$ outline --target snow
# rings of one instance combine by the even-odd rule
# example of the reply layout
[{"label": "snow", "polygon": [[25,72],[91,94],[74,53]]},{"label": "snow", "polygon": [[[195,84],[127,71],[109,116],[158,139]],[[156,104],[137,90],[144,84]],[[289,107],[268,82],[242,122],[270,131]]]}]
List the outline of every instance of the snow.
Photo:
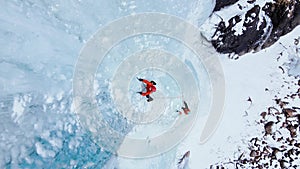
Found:
[{"label": "snow", "polygon": [[46,150],[41,143],[37,142],[35,145],[37,153],[42,157],[43,157],[43,158],[54,157],[55,153],[55,152],[50,150]]},{"label": "snow", "polygon": [[[188,20],[195,25],[201,25],[210,14],[214,5],[215,1],[191,0],[184,2],[180,0],[165,1],[104,1],[40,1],[36,0],[28,1],[0,1],[1,37],[0,44],[5,47],[0,52],[0,131],[0,168],[46,168],[50,166],[54,168],[115,168],[119,169],[142,168],[174,168],[184,152],[191,150],[191,155],[188,164],[191,169],[208,168],[210,164],[239,155],[235,152],[239,149],[246,150],[244,140],[255,135],[261,135],[260,130],[261,126],[255,126],[255,122],[258,118],[260,112],[273,103],[273,97],[278,91],[282,92],[288,88],[282,89],[281,70],[277,68],[284,63],[289,70],[290,75],[299,76],[300,69],[299,56],[295,53],[296,47],[287,52],[279,42],[273,46],[257,53],[248,54],[236,61],[229,60],[224,54],[219,56],[224,70],[226,81],[226,99],[224,113],[221,123],[213,136],[205,144],[199,144],[200,135],[208,115],[204,113],[199,115],[195,124],[187,137],[171,150],[152,158],[140,159],[131,159],[115,156],[95,144],[91,135],[82,128],[78,118],[75,114],[75,109],[72,98],[72,84],[73,72],[79,51],[89,39],[91,35],[104,25],[122,16],[144,12],[161,12],[171,14]],[[166,50],[177,56],[195,74],[199,73],[204,76],[197,77],[198,85],[204,97],[210,94],[205,79],[208,78],[204,68],[197,63],[195,57],[177,42],[164,37],[142,36],[128,39],[115,46],[99,67],[98,72],[107,72],[97,74],[95,79],[105,83],[95,83],[95,96],[104,96],[99,88],[108,86],[110,81],[103,81],[113,74],[112,68],[125,56],[131,54],[135,51],[149,47]],[[108,114],[112,113],[111,119],[106,119],[117,128],[133,134],[154,134],[166,128],[147,129],[149,133],[141,133],[136,125],[134,130],[130,130],[132,126],[121,126],[122,122],[112,119],[120,119],[110,107],[105,105],[100,109],[107,110]],[[292,46],[294,39],[299,37],[300,29],[298,26],[294,31],[281,38],[280,42],[287,47]],[[168,76],[163,74],[159,82],[168,89],[176,88],[176,82],[167,85],[163,82]],[[208,39],[213,32],[212,25],[201,28]],[[209,101],[201,100],[200,111],[205,112]],[[173,109],[181,103],[179,99],[170,104],[169,108]],[[225,9],[229,16],[239,7],[235,6],[235,10]],[[278,53],[285,51],[283,57],[277,62]],[[106,103],[108,98],[99,99],[99,104]],[[247,100],[249,96],[253,101],[252,105]],[[215,14],[212,19],[221,19]],[[265,87],[270,88],[269,92],[264,91]],[[249,7],[240,10],[241,14]],[[290,135],[287,130],[283,135]],[[261,0],[255,3],[266,3]],[[174,94],[171,89],[168,94]]]},{"label": "snow", "polygon": [[[299,35],[299,26],[294,31],[283,37],[273,46],[257,53],[253,53],[247,54],[237,61],[230,60],[226,58],[228,56],[221,56],[221,62],[224,70],[226,82],[226,104],[222,121],[217,131],[211,139],[204,145],[197,145],[193,139],[186,139],[179,148],[178,154],[183,151],[190,150],[192,155],[190,161],[191,168],[203,167],[203,168],[222,160],[227,161],[226,158],[234,158],[234,154],[238,149],[246,151],[246,146],[243,140],[251,137],[252,136],[260,135],[261,126],[255,126],[255,120],[259,119],[259,115],[267,106],[275,104],[273,102],[274,94],[285,93],[285,90],[289,91],[289,89],[282,89],[281,70],[277,68],[285,62],[290,63],[288,58],[292,57],[297,59],[297,56],[289,55],[278,62],[276,59],[281,51],[285,51],[284,47],[282,47],[281,43],[289,46],[293,43],[293,39]],[[270,139],[274,147],[278,147],[274,140]],[[273,91],[268,92],[264,91],[265,87]],[[292,72],[296,70],[293,66],[288,66],[288,68],[292,68]],[[252,103],[247,101],[248,97],[252,99]],[[267,119],[276,121],[275,117]],[[213,152],[207,154],[202,152]],[[299,76],[299,71],[295,73]],[[220,157],[216,156],[220,153]],[[193,130],[190,134],[193,135]]]},{"label": "snow", "polygon": [[245,31],[245,27],[243,27],[243,23],[245,22],[242,22],[246,19],[244,17],[246,16],[243,15],[241,16],[239,17],[241,17],[241,21],[237,23],[236,24],[234,28],[235,32],[234,35],[240,35],[244,32],[242,31]]},{"label": "snow", "polygon": [[[277,59],[278,55],[282,52],[286,53],[286,49],[281,45],[284,44],[292,48],[293,39],[299,35],[300,26],[297,26],[294,31],[283,37],[275,44],[271,47],[257,53],[247,54],[237,61],[231,61],[226,59],[222,59],[225,75],[231,75],[226,77],[227,86],[226,91],[231,94],[227,96],[227,103],[237,103],[232,106],[226,106],[222,123],[219,127],[219,131],[214,136],[208,143],[212,142],[216,142],[215,145],[222,142],[225,143],[228,136],[232,139],[218,150],[223,155],[216,161],[227,161],[226,157],[234,158],[233,153],[239,149],[246,152],[247,150],[246,143],[242,142],[245,138],[248,142],[251,137],[261,137],[262,135],[263,126],[257,125],[256,120],[260,119],[259,114],[267,109],[267,107],[274,105],[274,96],[283,97],[291,91],[296,91],[296,88],[281,87],[285,80],[291,82],[295,79],[286,75],[282,75],[282,71],[278,67],[285,63],[289,63],[289,59],[291,55],[281,57],[278,62]],[[270,146],[279,148],[281,144],[276,142],[274,139],[268,136],[266,139]],[[283,129],[280,134],[286,138],[291,134]],[[277,121],[275,117],[270,116],[266,119],[269,121]],[[252,104],[246,101],[249,96],[252,100]],[[278,130],[282,124],[277,124],[275,129]],[[264,87],[270,89],[268,92],[264,91]],[[214,158],[213,156],[206,159],[208,161]],[[237,62],[238,64],[231,64],[228,62]],[[293,105],[300,105],[296,101]],[[207,163],[209,164],[215,163],[211,161]],[[242,71],[242,73],[237,73],[237,71]],[[234,123],[231,122],[234,118]],[[193,159],[191,158],[191,164]],[[224,63],[229,65],[224,65]]]},{"label": "snow", "polygon": [[17,122],[22,115],[23,114],[25,105],[24,106],[25,102],[22,100],[21,99],[23,98],[17,97],[14,98],[13,108],[12,108],[13,110],[12,117],[14,120],[14,122]]}]

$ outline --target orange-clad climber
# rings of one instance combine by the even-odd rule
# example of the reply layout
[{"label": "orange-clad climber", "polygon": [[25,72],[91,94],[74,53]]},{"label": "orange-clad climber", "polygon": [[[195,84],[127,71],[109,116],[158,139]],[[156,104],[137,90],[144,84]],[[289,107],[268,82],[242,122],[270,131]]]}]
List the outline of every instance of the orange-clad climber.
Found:
[{"label": "orange-clad climber", "polygon": [[146,96],[148,102],[152,101],[153,99],[154,98],[150,97],[150,94],[156,91],[156,86],[155,88],[156,83],[154,81],[150,81],[150,83],[148,80],[140,78],[136,78],[140,81],[143,82],[146,86],[146,91],[144,92],[136,92],[143,96]]}]

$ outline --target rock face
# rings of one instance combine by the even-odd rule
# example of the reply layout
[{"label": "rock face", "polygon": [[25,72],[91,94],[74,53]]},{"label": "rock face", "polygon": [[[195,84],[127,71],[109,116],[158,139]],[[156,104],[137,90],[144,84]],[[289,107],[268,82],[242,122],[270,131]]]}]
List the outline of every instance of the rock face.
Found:
[{"label": "rock face", "polygon": [[267,1],[263,0],[242,0],[238,1],[234,0],[217,0],[217,4],[211,17],[217,16],[220,20],[209,20],[216,26],[215,31],[212,35],[210,40],[218,52],[223,53],[233,53],[240,56],[251,51],[257,51],[270,46],[278,40],[282,36],[293,30],[296,26],[300,24],[300,0],[271,0]]},{"label": "rock face", "polygon": [[269,37],[263,46],[263,48],[267,47],[271,45],[275,42],[276,42],[279,37],[288,33],[293,30],[296,26],[300,24],[300,1],[298,0],[290,0],[292,1],[284,0],[278,0],[278,2],[276,3],[267,3],[264,10],[265,10],[267,14],[271,19],[273,26],[273,28]]}]

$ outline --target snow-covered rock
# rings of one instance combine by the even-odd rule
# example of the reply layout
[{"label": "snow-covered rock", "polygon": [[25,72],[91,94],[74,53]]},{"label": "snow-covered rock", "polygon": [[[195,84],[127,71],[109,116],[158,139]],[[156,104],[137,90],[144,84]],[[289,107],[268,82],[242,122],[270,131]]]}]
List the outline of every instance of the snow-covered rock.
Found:
[{"label": "snow-covered rock", "polygon": [[[213,30],[211,34],[206,35],[207,39],[209,39],[218,52],[225,53],[231,53],[239,55],[254,51],[258,51],[272,45],[282,36],[293,30],[296,26],[300,24],[300,2],[296,1],[280,0],[282,1],[264,0],[245,0],[224,2],[221,0],[217,1],[217,5],[213,14],[202,27],[203,30]],[[220,5],[218,7],[218,1]]]}]

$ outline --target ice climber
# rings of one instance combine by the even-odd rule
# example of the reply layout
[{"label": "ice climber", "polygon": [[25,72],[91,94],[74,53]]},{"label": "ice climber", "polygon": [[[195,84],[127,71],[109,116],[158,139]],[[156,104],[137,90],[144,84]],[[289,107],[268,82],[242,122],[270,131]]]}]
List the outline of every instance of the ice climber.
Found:
[{"label": "ice climber", "polygon": [[[187,114],[191,111],[190,110],[186,102],[184,101],[183,100],[184,107],[181,107],[181,109],[182,109],[184,114],[189,115]],[[177,113],[178,111],[181,116],[182,112],[178,110],[176,110]]]},{"label": "ice climber", "polygon": [[187,151],[179,160],[177,166],[178,164],[178,169],[185,169],[190,167],[188,167],[189,163],[188,165],[189,161],[190,151]]},{"label": "ice climber", "polygon": [[153,101],[153,98],[149,95],[152,93],[156,91],[156,86],[155,88],[156,83],[154,81],[150,81],[150,83],[148,80],[140,78],[136,78],[140,81],[142,82],[146,85],[145,89],[146,87],[146,91],[145,92],[141,91],[143,92],[136,92],[143,96],[146,96],[147,100],[147,102]]}]

